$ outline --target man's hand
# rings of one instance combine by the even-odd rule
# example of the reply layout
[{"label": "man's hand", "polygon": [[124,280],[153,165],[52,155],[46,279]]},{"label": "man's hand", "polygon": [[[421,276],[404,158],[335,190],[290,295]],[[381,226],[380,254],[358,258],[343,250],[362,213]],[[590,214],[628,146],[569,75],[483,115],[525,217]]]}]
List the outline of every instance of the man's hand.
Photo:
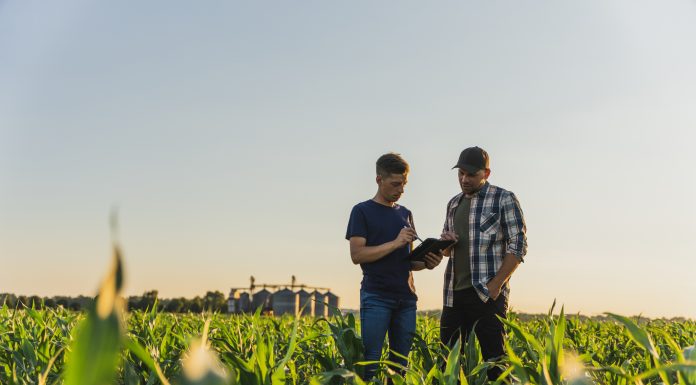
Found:
[{"label": "man's hand", "polygon": [[495,277],[487,283],[487,287],[489,292],[489,296],[495,301],[499,296],[503,285],[507,282],[514,271],[517,267],[521,261],[513,254],[509,253],[504,256],[503,263]]},{"label": "man's hand", "polygon": [[440,252],[436,254],[437,253],[430,252],[425,256],[424,260],[425,266],[426,268],[431,270],[433,269],[440,264],[443,258],[442,252],[440,250]]},{"label": "man's hand", "polygon": [[440,239],[445,240],[454,240],[455,242],[456,243],[447,248],[443,250],[442,251],[442,255],[450,256],[452,247],[455,245],[458,240],[456,233],[452,232],[443,232],[440,237]]},{"label": "man's hand", "polygon": [[408,227],[404,227],[400,232],[397,237],[393,242],[395,243],[397,248],[402,247],[414,241],[416,237],[416,233],[413,229]]},{"label": "man's hand", "polygon": [[455,232],[443,232],[440,238],[444,240],[453,240],[457,241],[458,238]]},{"label": "man's hand", "polygon": [[497,284],[495,278],[487,283],[487,287],[489,292],[489,296],[492,300],[496,301],[499,296],[501,292],[502,286],[502,285]]}]

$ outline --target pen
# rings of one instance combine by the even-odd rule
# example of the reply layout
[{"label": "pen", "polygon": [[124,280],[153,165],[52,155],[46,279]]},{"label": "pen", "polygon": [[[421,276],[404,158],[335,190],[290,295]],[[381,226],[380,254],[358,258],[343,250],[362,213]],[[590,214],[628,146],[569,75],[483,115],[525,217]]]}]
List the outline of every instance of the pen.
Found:
[{"label": "pen", "polygon": [[[415,229],[414,229],[408,225],[405,225],[404,228],[409,228],[415,231]],[[419,238],[417,234],[416,235],[416,239],[420,241],[422,244],[423,240]]]}]

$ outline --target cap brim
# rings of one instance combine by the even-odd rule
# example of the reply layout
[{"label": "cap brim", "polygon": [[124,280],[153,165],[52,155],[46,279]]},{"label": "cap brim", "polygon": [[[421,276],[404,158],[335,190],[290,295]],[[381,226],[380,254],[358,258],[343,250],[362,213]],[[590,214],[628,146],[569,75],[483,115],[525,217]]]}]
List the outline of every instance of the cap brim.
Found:
[{"label": "cap brim", "polygon": [[460,168],[470,173],[476,173],[482,169],[469,165],[464,165],[466,164],[461,165],[457,164],[451,169]]}]

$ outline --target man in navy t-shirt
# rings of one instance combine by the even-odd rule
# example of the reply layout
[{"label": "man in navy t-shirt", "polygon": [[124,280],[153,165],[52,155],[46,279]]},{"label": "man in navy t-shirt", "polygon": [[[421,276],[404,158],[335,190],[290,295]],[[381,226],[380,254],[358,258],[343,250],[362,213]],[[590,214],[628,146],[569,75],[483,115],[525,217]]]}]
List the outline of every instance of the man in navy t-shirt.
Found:
[{"label": "man in navy t-shirt", "polygon": [[[408,356],[416,326],[416,303],[417,299],[412,274],[412,270],[433,269],[442,261],[442,254],[429,253],[423,262],[411,262],[408,258],[411,248],[411,244],[416,237],[411,212],[405,207],[395,204],[403,193],[407,180],[409,167],[406,161],[398,154],[390,153],[380,157],[376,164],[378,190],[374,198],[357,204],[353,207],[347,229],[346,239],[350,241],[350,252],[353,263],[360,264],[363,274],[360,295],[361,332],[365,351],[365,360],[376,361],[380,359],[385,336],[388,335],[390,349],[404,357]],[[377,369],[376,365],[367,365],[365,376],[368,381],[373,377]],[[406,366],[407,361],[391,353],[390,360]]]}]

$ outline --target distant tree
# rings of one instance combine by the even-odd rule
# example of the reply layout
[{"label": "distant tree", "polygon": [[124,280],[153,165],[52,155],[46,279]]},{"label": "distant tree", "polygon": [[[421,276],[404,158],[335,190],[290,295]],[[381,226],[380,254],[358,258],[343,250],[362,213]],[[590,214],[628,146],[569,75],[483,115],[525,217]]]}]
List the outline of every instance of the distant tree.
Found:
[{"label": "distant tree", "polygon": [[204,302],[202,298],[198,296],[194,297],[189,303],[188,310],[189,312],[198,313],[202,312],[204,308]]},{"label": "distant tree", "polygon": [[69,307],[69,299],[64,297],[59,297],[55,299],[56,306],[61,306],[66,309],[70,308]]},{"label": "distant tree", "polygon": [[81,295],[73,299],[78,305],[80,309],[87,309],[92,302],[93,304],[94,298],[92,297],[87,297]]},{"label": "distant tree", "polygon": [[8,293],[4,293],[0,294],[0,305],[4,304],[8,307],[10,308],[14,308],[15,307],[17,302],[17,298],[14,294]]},{"label": "distant tree", "polygon": [[164,311],[170,312],[177,313],[181,312],[184,306],[184,304],[185,298],[183,302],[182,299],[178,298],[174,298],[169,300],[168,299],[167,303],[164,308]]},{"label": "distant tree", "polygon": [[180,312],[185,313],[191,312],[191,305],[193,300],[190,300],[186,298],[182,297],[179,298],[179,299],[182,303],[182,308],[181,306]]},{"label": "distant tree", "polygon": [[147,310],[152,309],[156,302],[158,297],[158,291],[156,290],[152,290],[144,293],[140,300],[138,307],[141,310]]},{"label": "distant tree", "polygon": [[[145,310],[150,309],[157,303],[158,311],[181,313],[190,312],[197,313],[208,311],[227,313],[227,298],[221,291],[207,291],[203,297],[199,296],[189,299],[182,297],[167,299],[159,299],[157,289],[144,292],[142,296],[131,296],[126,299],[127,307],[129,311]],[[9,293],[0,293],[0,307],[5,306],[12,308],[34,307],[36,309],[61,307],[75,311],[85,310],[96,298],[81,295],[76,297],[65,296],[41,297],[36,295],[28,296]]]},{"label": "distant tree", "polygon": [[56,308],[56,301],[52,298],[47,298],[49,297],[45,298],[44,299],[44,303],[45,307],[50,308]]},{"label": "distant tree", "polygon": [[44,308],[43,307],[42,298],[36,295],[33,295],[28,298],[28,302],[27,306],[31,308],[40,309]]},{"label": "distant tree", "polygon": [[204,309],[215,312],[226,313],[227,308],[226,304],[226,300],[224,294],[219,291],[212,292],[208,291],[204,298]]},{"label": "distant tree", "polygon": [[25,306],[30,306],[28,300],[29,299],[25,296],[21,295],[17,297],[17,306],[21,308]]},{"label": "distant tree", "polygon": [[140,310],[139,305],[140,305],[141,297],[139,296],[129,296],[127,299],[127,309],[130,311]]},{"label": "distant tree", "polygon": [[181,303],[181,306],[179,312],[181,313],[185,313],[189,312],[189,300],[183,297],[179,297],[181,298],[178,298]]}]

